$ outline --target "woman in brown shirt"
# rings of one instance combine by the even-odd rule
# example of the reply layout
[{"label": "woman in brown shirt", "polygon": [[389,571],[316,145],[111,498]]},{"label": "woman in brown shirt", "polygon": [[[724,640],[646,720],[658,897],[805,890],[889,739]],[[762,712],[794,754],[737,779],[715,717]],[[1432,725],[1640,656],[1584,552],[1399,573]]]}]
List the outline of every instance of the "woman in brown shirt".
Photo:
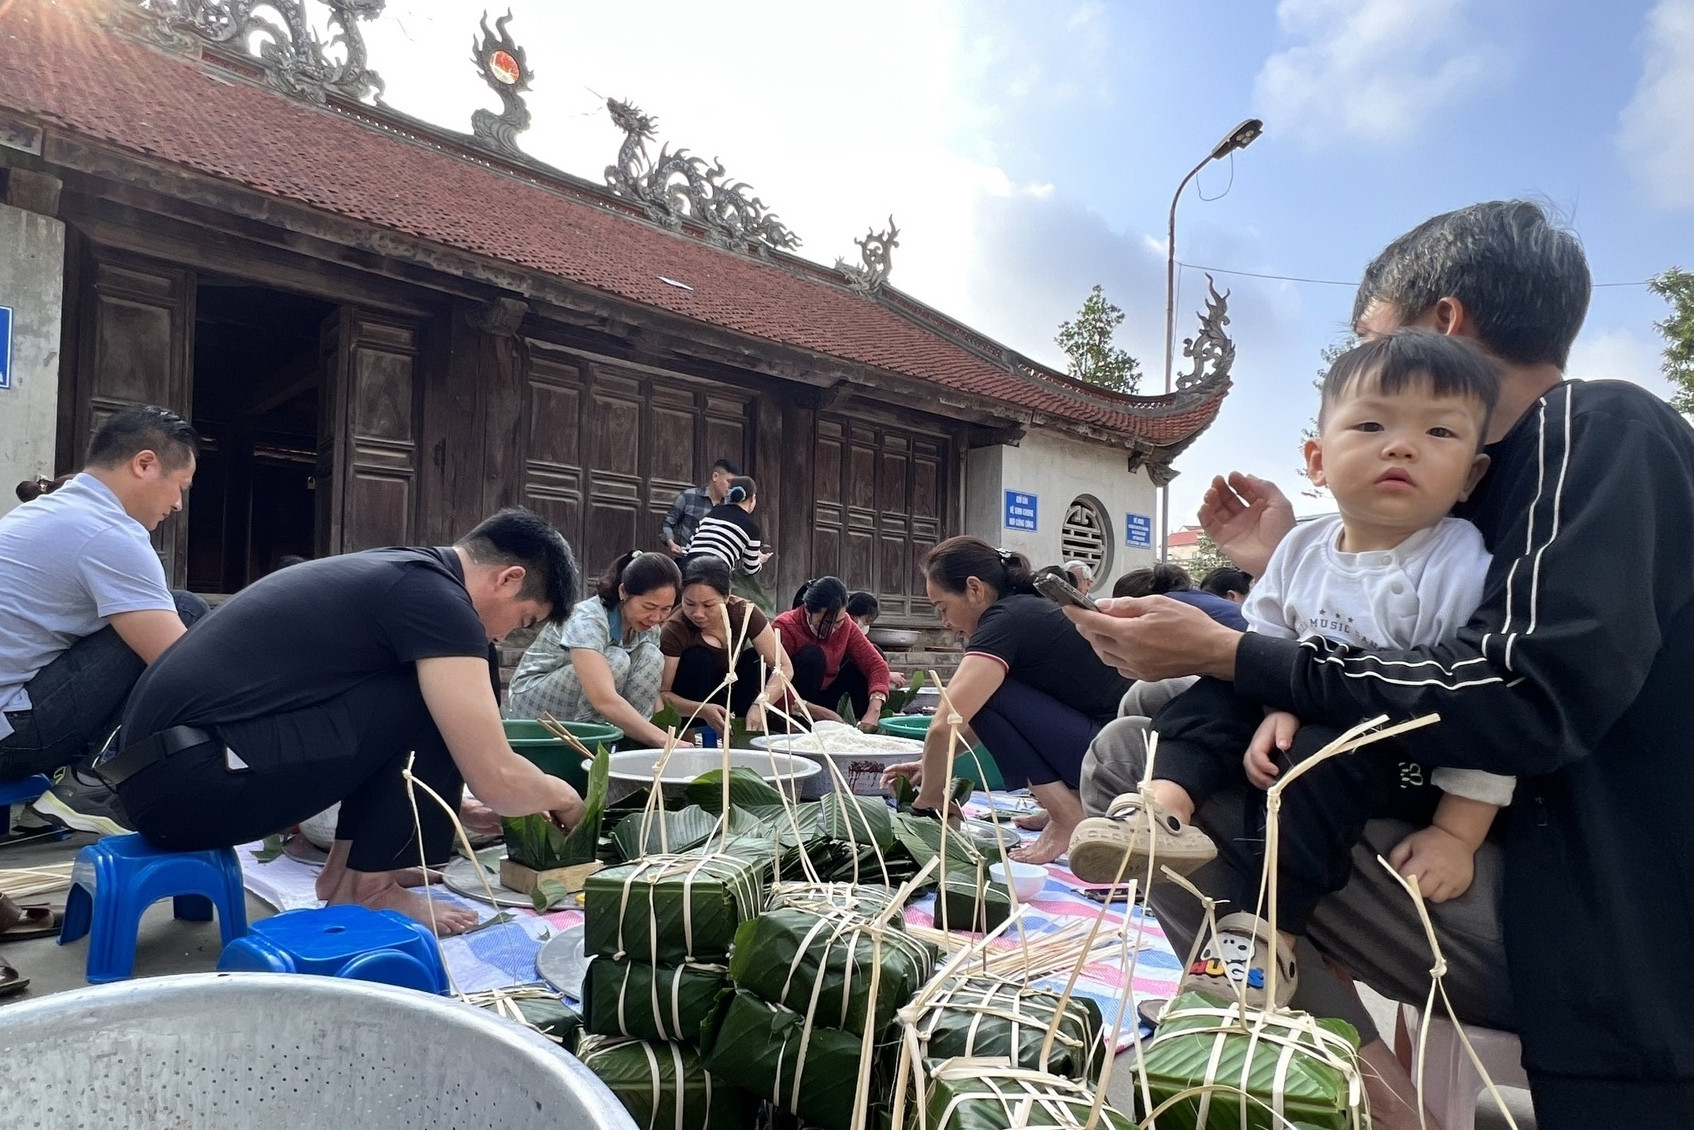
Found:
[{"label": "woman in brown shirt", "polygon": [[[730,716],[745,716],[749,730],[767,730],[763,710],[755,703],[761,689],[761,660],[765,671],[764,689],[779,701],[785,681],[792,675],[791,665],[765,615],[748,601],[730,595],[730,569],[723,560],[707,553],[683,560],[681,602],[664,625],[660,646],[664,661],[660,696],[684,715],[727,735]],[[741,645],[735,664],[735,680],[725,689],[724,682],[730,671],[729,647],[739,641]]]}]

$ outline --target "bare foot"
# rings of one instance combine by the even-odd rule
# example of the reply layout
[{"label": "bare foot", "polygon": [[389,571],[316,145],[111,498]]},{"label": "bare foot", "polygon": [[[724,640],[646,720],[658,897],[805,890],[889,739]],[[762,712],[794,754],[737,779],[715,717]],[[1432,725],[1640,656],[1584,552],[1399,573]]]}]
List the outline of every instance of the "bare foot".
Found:
[{"label": "bare foot", "polygon": [[1049,814],[1043,809],[1038,808],[1031,811],[1013,816],[1012,823],[1018,828],[1031,831],[1041,831],[1046,827],[1049,821]]},{"label": "bare foot", "polygon": [[376,910],[389,909],[396,910],[432,928],[440,937],[461,933],[478,923],[477,912],[442,903],[405,889],[396,880],[396,872],[363,872],[345,869],[337,887],[325,900],[330,904],[355,904]]},{"label": "bare foot", "polygon": [[315,893],[319,899],[329,901],[342,883],[347,872],[346,865],[351,846],[351,840],[337,840],[333,843],[323,867],[315,882]]},{"label": "bare foot", "polygon": [[1055,820],[1049,820],[1041,835],[1032,843],[1028,843],[1007,853],[1012,860],[1025,863],[1044,864],[1055,861],[1067,851],[1073,827],[1064,825]]},{"label": "bare foot", "polygon": [[[410,867],[389,873],[401,887],[415,887],[425,885],[424,867]],[[428,872],[428,885],[442,885],[444,881],[444,873],[441,869],[430,868]]]}]

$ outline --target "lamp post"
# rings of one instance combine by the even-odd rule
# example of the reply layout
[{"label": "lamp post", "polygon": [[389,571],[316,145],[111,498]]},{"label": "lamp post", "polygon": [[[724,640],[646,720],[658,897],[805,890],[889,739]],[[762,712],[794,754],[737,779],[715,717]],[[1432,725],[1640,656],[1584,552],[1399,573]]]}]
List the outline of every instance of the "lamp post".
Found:
[{"label": "lamp post", "polygon": [[[1167,396],[1172,390],[1173,349],[1175,316],[1174,300],[1176,212],[1182,193],[1204,166],[1247,147],[1263,132],[1263,120],[1248,118],[1217,143],[1211,151],[1185,175],[1173,195],[1168,216],[1167,239],[1167,280],[1164,349],[1164,392]],[[1168,548],[1168,483],[1161,487],[1161,518],[1158,535],[1157,555],[1162,561]]]}]

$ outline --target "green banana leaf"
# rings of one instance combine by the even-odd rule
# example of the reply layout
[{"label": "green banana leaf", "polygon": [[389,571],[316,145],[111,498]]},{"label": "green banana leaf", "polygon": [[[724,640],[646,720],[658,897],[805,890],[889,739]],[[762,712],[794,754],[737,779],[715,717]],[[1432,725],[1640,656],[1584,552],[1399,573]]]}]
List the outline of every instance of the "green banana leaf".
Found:
[{"label": "green banana leaf", "polygon": [[587,1035],[581,1039],[576,1053],[581,1062],[607,1085],[642,1130],[742,1130],[754,1124],[759,1106],[757,1098],[708,1074],[696,1050],[679,1043],[651,1042],[630,1038]]},{"label": "green banana leaf", "polygon": [[922,670],[913,673],[905,688],[891,688],[883,707],[883,718],[901,714],[924,685],[926,676]]},{"label": "green banana leaf", "polygon": [[[558,994],[525,988],[511,992],[495,992],[474,995],[467,1000],[512,1021],[527,1025],[556,1040],[568,1051],[573,1051],[582,1032],[583,1018],[577,1011],[566,1005]],[[522,1020],[510,1015],[514,1010]]]},{"label": "green banana leaf", "polygon": [[[802,1016],[739,989],[724,996],[714,1017],[708,1023],[702,1057],[705,1067],[716,1076],[757,1095],[825,1130],[849,1130],[856,1097],[861,1041],[856,1035],[815,1025],[808,1030]],[[879,1093],[873,1081],[872,1094]]]},{"label": "green banana leaf", "polygon": [[623,818],[613,829],[610,838],[620,857],[626,861],[667,850],[673,853],[688,851],[704,843],[718,825],[718,816],[694,805],[678,810],[655,810],[651,812],[637,812]]},{"label": "green banana leaf", "polygon": [[[1273,1118],[1269,1108],[1277,1075],[1282,1074],[1283,1117],[1300,1126],[1336,1130],[1352,1126],[1348,1076],[1320,1058],[1318,1040],[1325,1039],[1344,1058],[1358,1049],[1358,1033],[1343,1020],[1306,1018],[1292,1038],[1311,1052],[1294,1050],[1285,1066],[1279,1066],[1285,1047],[1265,1039],[1252,1041],[1247,1026],[1236,1020],[1238,1030],[1224,1034],[1221,1054],[1216,1052],[1217,1028],[1225,1026],[1213,1012],[1229,1004],[1208,994],[1188,992],[1174,999],[1153,1040],[1146,1046],[1139,1070],[1145,1070],[1148,1088],[1155,1106],[1187,1089],[1210,1081],[1240,1088],[1246,1064],[1246,1092],[1261,1101],[1242,1100],[1239,1093],[1226,1090],[1213,1092],[1204,1126],[1211,1130],[1238,1130],[1243,1125],[1241,1107],[1246,1105],[1246,1126],[1259,1130],[1285,1125]],[[1195,1130],[1199,1101],[1197,1097],[1180,1101],[1158,1116],[1159,1127],[1171,1130]],[[1286,1037],[1288,1028],[1266,1028],[1266,1032]],[[1215,1070],[1207,1077],[1214,1054],[1218,1056]],[[1328,1035],[1319,1037],[1313,1027]]]},{"label": "green banana leaf", "polygon": [[928,1059],[949,1059],[957,1057],[1007,1057],[1018,1067],[1086,1082],[1095,1080],[1104,1061],[1103,1022],[1098,1005],[1090,998],[1074,996],[1065,1002],[1053,1043],[1044,1062],[1040,1056],[1060,1000],[1060,994],[986,977],[971,977],[947,991],[946,995],[924,1011],[916,1026]]},{"label": "green banana leaf", "polygon": [[[971,1060],[952,1060],[932,1066],[926,1111],[929,1130],[1003,1130],[1007,1127],[1055,1127],[1078,1130],[1088,1125],[1096,1096],[1089,1087],[1066,1078],[1027,1072],[1012,1072]],[[1097,1130],[1136,1130],[1136,1120],[1105,1105],[1094,1125]],[[1166,1125],[1161,1114],[1158,1126]],[[917,1120],[908,1116],[908,1126]]]},{"label": "green banana leaf", "polygon": [[936,924],[940,929],[980,933],[990,932],[1010,918],[1012,906],[1011,895],[1003,885],[989,881],[979,870],[975,875],[951,872],[939,887],[935,915]]},{"label": "green banana leaf", "polygon": [[[747,766],[733,766],[730,771],[729,794],[731,806],[751,809],[769,806],[782,807],[783,795]],[[721,812],[723,799],[723,769],[714,769],[698,776],[684,788],[684,795],[688,801],[713,814]]]},{"label": "green banana leaf", "polygon": [[[796,909],[818,914],[848,912],[870,919],[884,919],[893,905],[894,889],[881,885],[832,882],[817,883],[801,882],[779,882],[772,886],[767,903],[767,912],[783,909]],[[897,928],[903,924],[903,917],[896,915],[887,923]]]},{"label": "green banana leaf", "polygon": [[594,956],[589,962],[583,984],[583,1028],[592,1034],[631,1036],[651,1040],[676,1040],[697,1045],[702,1025],[715,1010],[718,995],[729,985],[729,978],[723,966],[654,966],[635,961]]},{"label": "green banana leaf", "polygon": [[[739,927],[728,970],[735,984],[770,1003],[781,1004],[820,1025],[862,1035],[868,1025],[873,1034],[883,1032],[895,1013],[933,973],[937,957],[935,948],[894,928],[881,929],[880,941],[867,921],[849,913],[821,915],[794,909],[770,910]],[[871,981],[880,965],[874,1013],[870,1007]]]},{"label": "green banana leaf", "polygon": [[629,956],[657,965],[717,962],[726,957],[739,923],[762,911],[769,870],[764,862],[719,853],[704,855],[652,855],[591,874],[585,882],[585,953],[615,958]]},{"label": "green banana leaf", "polygon": [[609,754],[603,745],[598,748],[590,771],[583,819],[568,833],[558,827],[546,812],[517,817],[501,817],[501,827],[509,858],[534,870],[541,871],[591,862],[596,859],[609,785]]}]

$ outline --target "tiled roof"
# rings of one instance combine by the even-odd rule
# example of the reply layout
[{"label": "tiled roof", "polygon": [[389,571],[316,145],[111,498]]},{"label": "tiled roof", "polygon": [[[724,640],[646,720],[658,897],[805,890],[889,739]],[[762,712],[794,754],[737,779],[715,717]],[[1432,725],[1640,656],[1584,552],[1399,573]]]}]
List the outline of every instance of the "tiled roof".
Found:
[{"label": "tiled roof", "polygon": [[207,66],[100,30],[48,0],[13,0],[0,23],[0,104],[68,131],[324,211],[559,278],[717,327],[940,385],[1060,421],[1091,425],[1155,447],[1181,443],[1211,423],[1222,394],[1180,404],[1155,397],[1119,398],[996,364],[881,304],[805,272],[722,249],[404,138],[338,111],[307,105],[256,85],[211,73]]}]

